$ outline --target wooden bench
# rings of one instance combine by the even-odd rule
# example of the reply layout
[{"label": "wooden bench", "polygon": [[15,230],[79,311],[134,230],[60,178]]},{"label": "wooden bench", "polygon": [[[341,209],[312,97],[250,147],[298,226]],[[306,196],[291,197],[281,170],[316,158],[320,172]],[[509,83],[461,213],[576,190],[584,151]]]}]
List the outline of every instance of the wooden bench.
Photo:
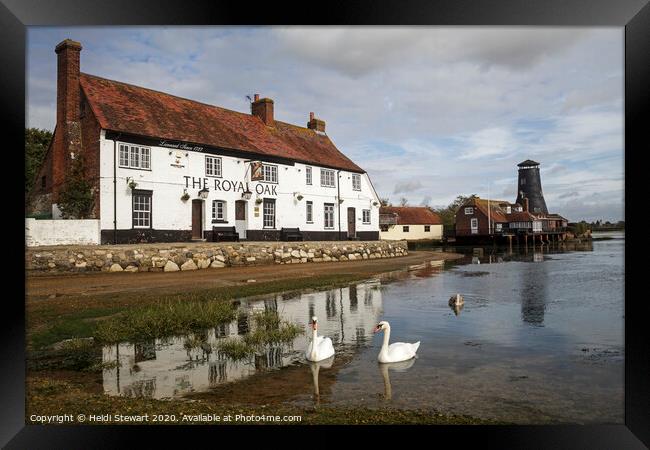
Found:
[{"label": "wooden bench", "polygon": [[237,233],[235,227],[213,226],[212,229],[213,235],[212,233],[213,242],[230,241],[239,241],[239,233]]},{"label": "wooden bench", "polygon": [[282,228],[281,231],[281,241],[303,241],[303,236],[299,229],[300,228]]}]

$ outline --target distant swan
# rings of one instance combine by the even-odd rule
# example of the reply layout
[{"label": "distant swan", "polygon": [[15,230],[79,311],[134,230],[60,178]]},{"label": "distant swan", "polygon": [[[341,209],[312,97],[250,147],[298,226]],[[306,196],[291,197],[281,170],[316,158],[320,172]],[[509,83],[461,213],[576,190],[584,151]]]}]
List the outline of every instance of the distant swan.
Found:
[{"label": "distant swan", "polygon": [[381,321],[373,331],[376,333],[384,330],[384,335],[383,344],[378,356],[379,363],[388,363],[404,361],[415,357],[421,341],[412,344],[399,342],[388,345],[390,334],[390,324],[386,321]]},{"label": "distant swan", "polygon": [[464,304],[464,299],[461,295],[457,293],[455,296],[450,297],[449,302],[449,306],[460,306]]},{"label": "distant swan", "polygon": [[320,361],[328,358],[334,355],[335,352],[333,346],[331,339],[328,337],[318,336],[317,333],[318,321],[316,316],[313,316],[310,324],[313,330],[312,335],[312,339],[307,348],[305,355],[307,360],[314,362]]}]

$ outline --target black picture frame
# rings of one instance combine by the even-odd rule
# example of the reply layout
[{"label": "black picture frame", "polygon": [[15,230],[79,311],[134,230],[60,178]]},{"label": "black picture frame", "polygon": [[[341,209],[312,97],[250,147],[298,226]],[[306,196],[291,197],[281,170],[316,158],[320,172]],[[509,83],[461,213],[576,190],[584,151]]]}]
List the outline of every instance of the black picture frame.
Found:
[{"label": "black picture frame", "polygon": [[[589,426],[488,426],[417,427],[432,446],[446,437],[456,446],[474,442],[488,448],[645,448],[650,445],[649,389],[650,361],[647,319],[649,314],[643,281],[642,264],[633,262],[632,242],[640,246],[639,222],[643,204],[634,202],[633,193],[645,191],[632,187],[646,178],[642,162],[650,103],[650,7],[647,0],[538,0],[403,0],[391,3],[374,0],[287,5],[287,10],[276,3],[255,3],[215,1],[147,0],[86,1],[3,0],[0,4],[0,91],[5,139],[4,150],[11,162],[4,167],[10,176],[23,177],[24,162],[20,151],[11,150],[24,148],[26,26],[126,25],[254,25],[295,23],[305,25],[492,25],[616,26],[625,28],[625,219],[627,224],[625,251],[625,424]],[[25,425],[25,368],[24,305],[16,295],[7,295],[3,325],[2,416],[0,423],[0,443],[7,448],[112,448],[134,445],[141,439],[152,448],[156,441],[171,444],[174,440],[199,446],[200,438],[222,437],[227,427],[187,427],[83,426],[47,426]],[[352,431],[368,432],[366,445],[381,444],[387,436],[411,438],[412,429],[387,427],[352,427]],[[5,217],[23,221],[24,207],[9,194]],[[16,245],[5,257],[24,261],[24,243],[5,232],[6,242]],[[278,433],[286,432],[286,427],[265,427],[265,435],[276,435],[277,444],[289,445]],[[24,299],[25,283],[21,287],[17,277],[5,277],[5,293],[15,282]],[[234,436],[247,434],[253,427],[236,428]],[[14,268],[25,282],[24,267],[14,263]],[[298,438],[299,446],[311,442]],[[343,440],[332,433],[328,439]],[[292,430],[314,433],[301,427]]]}]

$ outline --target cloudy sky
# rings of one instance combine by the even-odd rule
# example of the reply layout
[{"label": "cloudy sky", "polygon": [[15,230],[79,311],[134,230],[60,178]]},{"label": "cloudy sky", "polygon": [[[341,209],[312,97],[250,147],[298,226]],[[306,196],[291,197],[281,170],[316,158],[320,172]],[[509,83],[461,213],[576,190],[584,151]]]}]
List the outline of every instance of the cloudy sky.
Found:
[{"label": "cloudy sky", "polygon": [[310,110],[327,122],[326,131],[338,148],[368,172],[380,196],[396,203],[403,196],[413,205],[445,206],[461,193],[512,201],[516,198],[517,163],[529,158],[540,162],[544,192],[548,208],[572,220],[624,220],[623,79],[623,28],[471,27],[93,27],[55,28],[33,27],[28,30],[27,62],[27,126],[53,130],[55,124],[56,76],[55,45],[66,37],[82,42],[81,71],[244,112],[250,111],[246,95],[257,93],[275,100],[275,118],[305,126]]}]

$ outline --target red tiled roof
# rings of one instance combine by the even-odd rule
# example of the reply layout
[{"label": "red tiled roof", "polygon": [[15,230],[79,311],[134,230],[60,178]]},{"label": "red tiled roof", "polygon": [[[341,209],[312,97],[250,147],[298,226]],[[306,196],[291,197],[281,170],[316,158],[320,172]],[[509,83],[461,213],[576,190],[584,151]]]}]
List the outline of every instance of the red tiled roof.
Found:
[{"label": "red tiled roof", "polygon": [[390,207],[382,206],[380,209],[380,214],[397,214],[397,225],[435,225],[442,224],[440,217],[426,207]]},{"label": "red tiled roof", "polygon": [[521,212],[512,212],[512,213],[508,215],[508,221],[511,222],[527,222],[535,220],[537,220],[533,215],[528,212],[523,211]]},{"label": "red tiled roof", "polygon": [[[514,210],[515,204],[506,201],[489,199],[490,217],[494,222],[520,222],[536,220],[534,216],[526,211],[518,212]],[[463,206],[473,206],[477,208],[486,216],[488,215],[488,200],[475,197],[467,201]],[[511,213],[508,214],[504,207],[511,206]]]},{"label": "red tiled roof", "polygon": [[136,86],[82,73],[79,78],[82,89],[103,129],[138,135],[186,142],[243,151],[284,158],[307,163],[357,172],[365,171],[340,152],[326,135],[319,134],[310,129],[275,120],[275,127],[268,127],[257,117]]},{"label": "red tiled roof", "polygon": [[[489,202],[490,210],[490,219],[495,222],[508,222],[506,211],[500,207],[500,204],[509,204],[509,202],[498,200],[491,200],[491,198]],[[486,217],[488,214],[488,200],[486,199],[475,198],[470,200],[469,204],[473,205],[479,209]]]}]

